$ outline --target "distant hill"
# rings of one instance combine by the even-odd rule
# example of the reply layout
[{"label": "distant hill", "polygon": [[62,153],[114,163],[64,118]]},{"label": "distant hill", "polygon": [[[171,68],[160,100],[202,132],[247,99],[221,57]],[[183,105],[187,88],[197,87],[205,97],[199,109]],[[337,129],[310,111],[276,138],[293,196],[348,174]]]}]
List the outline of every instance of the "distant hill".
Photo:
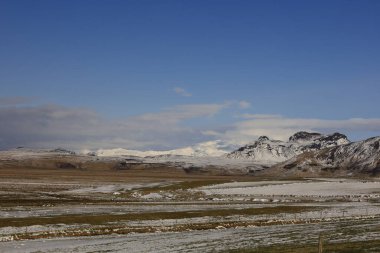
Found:
[{"label": "distant hill", "polygon": [[174,156],[172,157],[178,156],[201,157],[217,157],[222,156],[226,154],[235,148],[235,146],[232,146],[219,140],[213,141],[203,142],[195,145],[177,149],[162,151],[157,151],[153,150],[147,151],[131,150],[122,148],[108,149],[101,149],[92,153],[98,156],[106,156],[110,157],[125,156],[152,157],[156,156],[159,157],[167,156],[166,157]]}]

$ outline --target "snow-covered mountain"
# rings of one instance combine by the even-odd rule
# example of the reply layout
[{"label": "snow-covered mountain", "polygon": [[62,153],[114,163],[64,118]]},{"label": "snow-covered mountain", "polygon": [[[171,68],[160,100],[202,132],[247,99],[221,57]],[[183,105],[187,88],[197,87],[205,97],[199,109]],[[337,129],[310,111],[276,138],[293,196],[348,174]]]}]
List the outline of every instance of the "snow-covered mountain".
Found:
[{"label": "snow-covered mountain", "polygon": [[295,156],[308,151],[315,151],[330,147],[333,147],[349,143],[351,143],[344,134],[336,133],[329,135],[323,135],[319,133],[298,132],[291,136],[288,141],[272,140],[265,136],[258,137],[258,140],[251,144],[242,147],[226,155],[228,158],[237,159],[249,159],[258,163],[263,163],[272,164],[285,161]]},{"label": "snow-covered mountain", "polygon": [[[228,174],[241,173],[252,173],[278,177],[307,177],[334,176],[338,177],[353,176],[380,176],[380,137],[375,137],[362,141],[351,143],[345,135],[337,133],[326,135],[315,133],[299,132],[290,137],[288,141],[271,140],[267,137],[263,136],[253,143],[240,148],[232,152],[234,147],[222,141],[211,141],[202,143],[189,147],[165,151],[142,151],[122,149],[109,149],[99,150],[90,154],[105,158],[104,161],[111,162],[117,161],[121,158],[123,162],[140,163],[154,163],[167,164],[188,170],[193,169],[197,172],[201,167],[204,171],[218,169]],[[81,155],[65,149],[38,149],[19,148],[0,152],[0,161],[18,161],[34,159],[37,166],[62,166],[55,162],[63,159],[77,166],[77,161],[98,161],[99,158]],[[124,156],[137,156],[142,158],[128,159]]]},{"label": "snow-covered mountain", "polygon": [[210,141],[197,144],[193,146],[186,147],[172,150],[162,151],[152,151],[154,150],[146,151],[130,150],[121,148],[111,149],[101,149],[93,153],[98,156],[107,156],[111,157],[124,156],[152,157],[157,156],[180,156],[203,157],[217,157],[222,156],[232,151],[236,146],[231,145],[219,140],[214,141]]},{"label": "snow-covered mountain", "polygon": [[309,152],[301,154],[287,161],[276,166],[274,169],[278,170],[282,169],[282,173],[278,171],[276,174],[307,174],[309,175],[325,173],[334,173],[345,176],[346,175],[367,174],[372,175],[376,175],[380,174],[380,137],[375,137],[362,141],[349,143],[344,145],[337,146],[313,152]]},{"label": "snow-covered mountain", "polygon": [[324,135],[317,133],[298,132],[289,138],[287,142],[276,140],[272,140],[265,136],[261,136],[258,140],[251,144],[249,144],[236,150],[237,146],[219,140],[200,143],[195,145],[177,149],[162,151],[151,150],[147,151],[131,150],[122,148],[108,149],[100,149],[90,154],[102,157],[137,156],[138,157],[148,157],[167,158],[179,156],[196,157],[222,157],[233,159],[248,159],[256,163],[273,164],[287,160],[306,151],[319,150],[328,147],[349,143],[345,135],[337,133],[330,135]]}]

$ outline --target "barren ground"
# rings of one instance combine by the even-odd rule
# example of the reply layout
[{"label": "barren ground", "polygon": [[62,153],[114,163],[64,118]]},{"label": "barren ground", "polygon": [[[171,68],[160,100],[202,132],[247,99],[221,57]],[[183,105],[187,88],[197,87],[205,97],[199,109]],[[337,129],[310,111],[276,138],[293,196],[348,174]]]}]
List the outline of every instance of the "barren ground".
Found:
[{"label": "barren ground", "polygon": [[281,252],[317,252],[319,239],[321,235],[325,252],[380,252],[380,183],[375,179],[299,179],[279,180],[242,175],[229,175],[222,170],[215,172],[196,171],[191,173],[173,165],[157,164],[135,164],[125,167],[115,160],[99,160],[91,158],[61,156],[20,159],[0,157],[0,252]]}]

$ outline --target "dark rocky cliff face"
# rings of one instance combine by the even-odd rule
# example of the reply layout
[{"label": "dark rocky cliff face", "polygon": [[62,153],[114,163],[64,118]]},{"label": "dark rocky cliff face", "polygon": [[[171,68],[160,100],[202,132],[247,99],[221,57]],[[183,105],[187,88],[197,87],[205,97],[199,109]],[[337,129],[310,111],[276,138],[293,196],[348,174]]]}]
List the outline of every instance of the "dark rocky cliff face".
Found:
[{"label": "dark rocky cliff face", "polygon": [[318,133],[310,133],[303,131],[296,133],[290,137],[289,138],[289,142],[305,141],[309,141],[315,139],[316,139],[322,136],[322,134]]}]

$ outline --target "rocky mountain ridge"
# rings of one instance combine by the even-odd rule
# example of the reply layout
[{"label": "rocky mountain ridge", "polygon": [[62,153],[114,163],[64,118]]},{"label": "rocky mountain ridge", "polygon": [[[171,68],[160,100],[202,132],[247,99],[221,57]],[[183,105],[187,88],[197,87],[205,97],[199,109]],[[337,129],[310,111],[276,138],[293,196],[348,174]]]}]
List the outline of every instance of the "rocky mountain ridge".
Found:
[{"label": "rocky mountain ridge", "polygon": [[60,148],[56,149],[38,149],[20,148],[0,152],[0,160],[5,163],[22,161],[39,166],[51,161],[50,165],[59,169],[83,169],[80,161],[105,163],[116,162],[130,166],[145,164],[159,164],[164,167],[168,166],[186,170],[186,173],[198,173],[202,172],[219,173],[231,175],[235,173],[285,178],[290,177],[349,177],[353,176],[376,177],[380,176],[380,137],[373,137],[366,140],[355,142],[350,142],[345,135],[338,133],[327,135],[317,133],[299,132],[290,137],[287,141],[273,140],[263,135],[256,141],[229,153],[226,151],[232,147],[223,142],[215,141],[199,144],[195,146],[169,151],[134,151],[122,149],[104,150],[88,154],[83,153],[77,154],[75,152]]},{"label": "rocky mountain ridge", "polygon": [[[380,137],[373,137],[365,140],[346,144],[328,148],[322,150],[311,152],[306,152],[273,167],[273,173],[277,170],[276,174],[299,176],[308,175],[308,176],[326,174],[339,174],[345,176],[354,176],[359,174],[363,175],[365,174],[373,176],[376,176],[380,174]],[[269,174],[272,170],[268,170]]]},{"label": "rocky mountain ridge", "polygon": [[323,135],[319,133],[298,132],[290,137],[288,141],[273,140],[268,138],[267,136],[262,136],[258,138],[258,140],[251,144],[246,145],[226,155],[226,157],[233,159],[249,159],[255,162],[273,164],[285,161],[305,152],[316,151],[331,147],[335,147],[341,145],[351,143],[344,134],[336,133],[329,135]]}]

